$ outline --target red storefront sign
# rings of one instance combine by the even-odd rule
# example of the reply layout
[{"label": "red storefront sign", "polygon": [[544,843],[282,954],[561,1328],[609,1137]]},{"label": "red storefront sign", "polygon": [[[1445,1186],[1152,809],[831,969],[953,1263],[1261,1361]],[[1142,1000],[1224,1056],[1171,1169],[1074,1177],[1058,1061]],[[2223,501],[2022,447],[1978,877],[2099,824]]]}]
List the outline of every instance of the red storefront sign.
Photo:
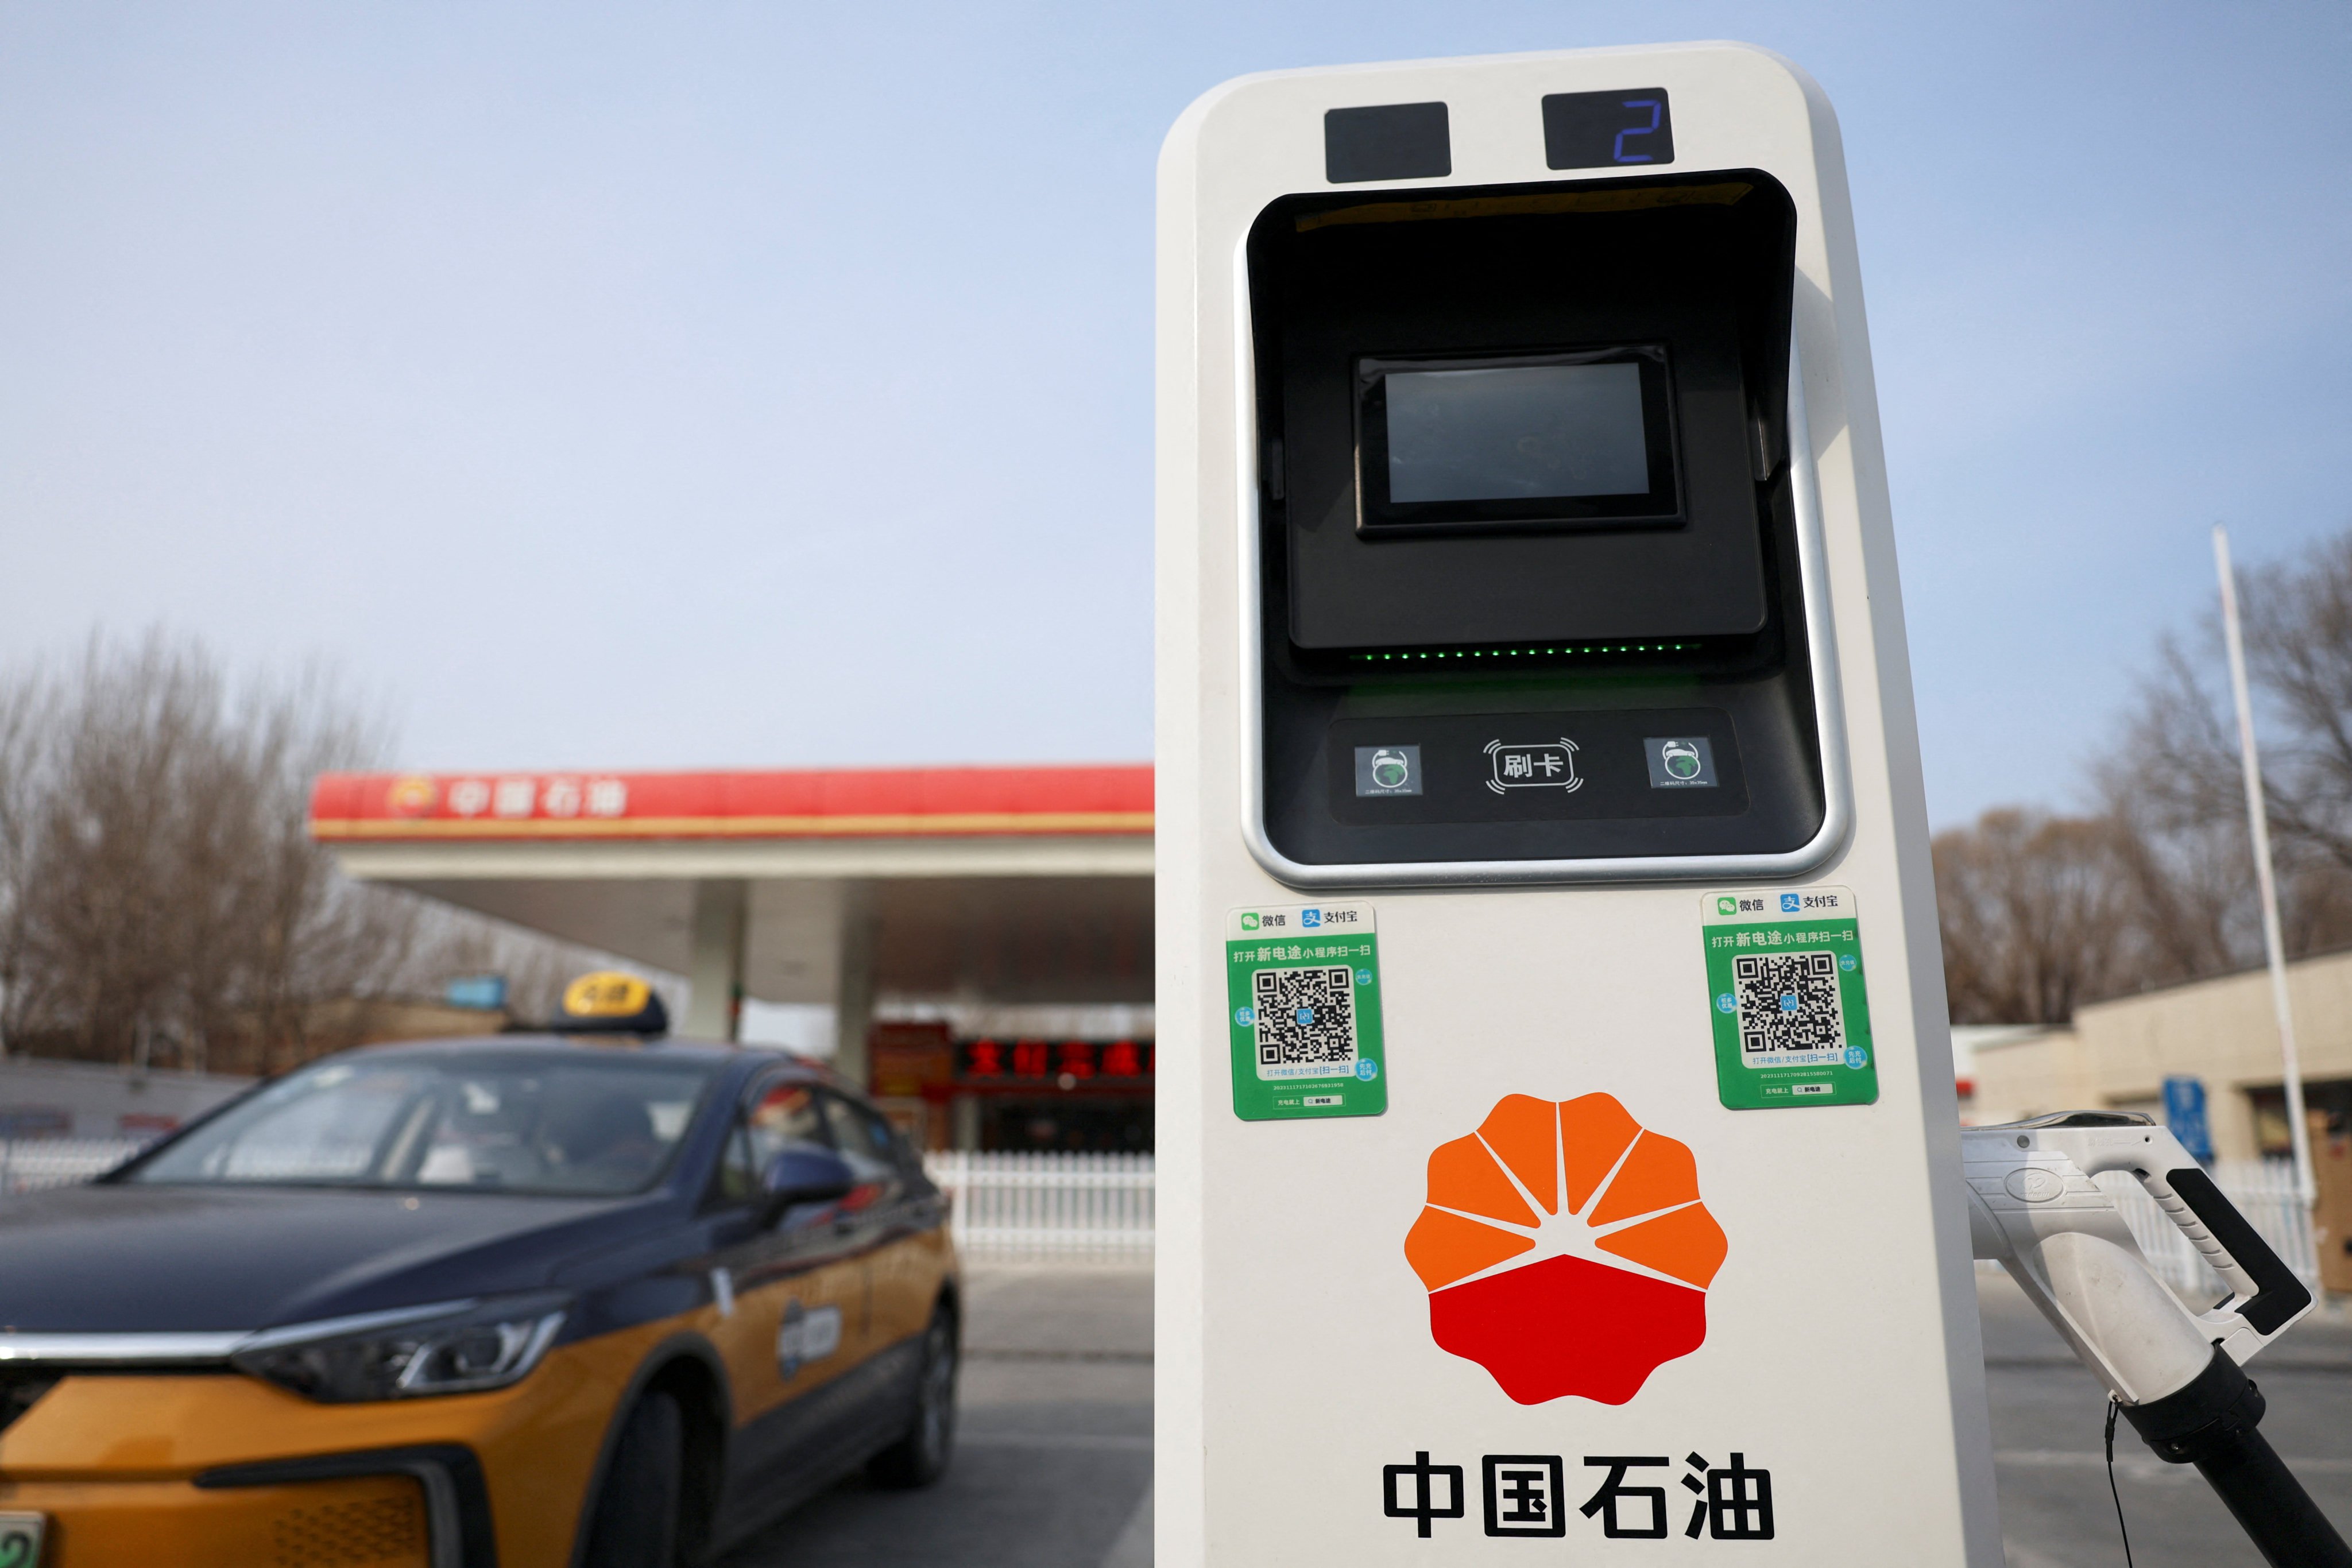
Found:
[{"label": "red storefront sign", "polygon": [[1156,1045],[1150,1040],[1119,1040],[1111,1041],[983,1039],[957,1042],[954,1084],[958,1089],[999,1089],[1026,1085],[1037,1086],[1149,1089],[1156,1072]]}]

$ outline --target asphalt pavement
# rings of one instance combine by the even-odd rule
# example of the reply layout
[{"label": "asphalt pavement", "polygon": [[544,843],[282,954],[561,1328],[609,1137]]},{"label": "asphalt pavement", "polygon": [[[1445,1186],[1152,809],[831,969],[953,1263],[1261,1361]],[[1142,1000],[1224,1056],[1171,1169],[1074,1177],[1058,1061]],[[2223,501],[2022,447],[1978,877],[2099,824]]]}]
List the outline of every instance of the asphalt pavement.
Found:
[{"label": "asphalt pavement", "polygon": [[[969,1313],[961,1440],[950,1476],[930,1491],[893,1494],[854,1479],[821,1496],[728,1558],[725,1568],[1143,1568],[1150,1563],[1152,1280],[1148,1272],[975,1268],[968,1271]],[[2119,1568],[2124,1562],[2102,1449],[2105,1395],[2003,1275],[1979,1276],[2003,1532],[2011,1568]],[[2339,1304],[2301,1323],[2251,1366],[2270,1405],[2262,1428],[2340,1529],[2352,1537],[2352,1316]],[[2118,1427],[2116,1472],[2137,1568],[2261,1568],[2261,1559],[2192,1468],[2161,1464],[2124,1424]]]},{"label": "asphalt pavement", "polygon": [[968,1267],[966,1351],[956,1452],[949,1474],[935,1488],[913,1493],[887,1491],[854,1478],[817,1498],[724,1560],[728,1568],[1150,1568],[1152,1405],[1152,1277],[1149,1271]]},{"label": "asphalt pavement", "polygon": [[[2003,1535],[2011,1568],[2122,1568],[2125,1560],[2102,1448],[2106,1396],[2004,1274],[1979,1274],[1979,1293]],[[2339,1304],[2319,1308],[2247,1366],[2268,1402],[2261,1429],[2340,1531],[2352,1539],[2352,1316]],[[2116,1479],[2136,1568],[2262,1568],[2262,1559],[2194,1468],[2158,1461],[2125,1422],[2117,1423]]]}]

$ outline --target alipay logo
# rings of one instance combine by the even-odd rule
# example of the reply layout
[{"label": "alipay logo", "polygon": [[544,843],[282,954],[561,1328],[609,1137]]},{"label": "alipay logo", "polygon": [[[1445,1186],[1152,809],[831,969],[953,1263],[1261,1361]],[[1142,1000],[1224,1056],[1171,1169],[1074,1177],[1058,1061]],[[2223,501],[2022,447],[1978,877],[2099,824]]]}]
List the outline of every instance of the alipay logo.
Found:
[{"label": "alipay logo", "polygon": [[1782,894],[1780,900],[1782,912],[1798,912],[1801,906],[1801,896],[1796,894]]},{"label": "alipay logo", "polygon": [[1322,917],[1320,910],[1309,908],[1302,911],[1301,923],[1304,927],[1313,928],[1320,925]]}]

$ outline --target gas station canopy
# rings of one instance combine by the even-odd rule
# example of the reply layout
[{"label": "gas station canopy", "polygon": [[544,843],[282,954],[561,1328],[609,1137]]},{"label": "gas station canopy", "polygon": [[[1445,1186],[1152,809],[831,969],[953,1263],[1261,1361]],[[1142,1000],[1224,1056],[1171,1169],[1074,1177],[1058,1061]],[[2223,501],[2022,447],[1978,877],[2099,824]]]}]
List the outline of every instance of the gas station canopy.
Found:
[{"label": "gas station canopy", "polygon": [[1152,999],[1152,768],[1129,765],[792,771],[331,774],[313,792],[310,829],[354,879],[392,885],[688,977],[692,988],[684,1033],[730,1035],[736,998],[837,1007],[845,1052],[858,1053],[876,998],[992,1004],[1145,1003]]}]

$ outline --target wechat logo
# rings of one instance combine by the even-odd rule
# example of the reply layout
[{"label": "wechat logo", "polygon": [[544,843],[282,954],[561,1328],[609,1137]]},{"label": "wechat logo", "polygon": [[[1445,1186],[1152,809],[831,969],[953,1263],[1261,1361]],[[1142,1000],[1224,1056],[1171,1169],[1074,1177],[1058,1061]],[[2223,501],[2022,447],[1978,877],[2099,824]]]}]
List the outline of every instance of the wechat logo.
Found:
[{"label": "wechat logo", "polygon": [[1240,917],[1240,927],[1245,931],[1255,931],[1259,929],[1259,916],[1255,913],[1244,913]]},{"label": "wechat logo", "polygon": [[[1723,896],[1716,900],[1718,915],[1728,916],[1738,914],[1738,900],[1730,896]],[[1251,917],[1244,916],[1245,924]]]}]

